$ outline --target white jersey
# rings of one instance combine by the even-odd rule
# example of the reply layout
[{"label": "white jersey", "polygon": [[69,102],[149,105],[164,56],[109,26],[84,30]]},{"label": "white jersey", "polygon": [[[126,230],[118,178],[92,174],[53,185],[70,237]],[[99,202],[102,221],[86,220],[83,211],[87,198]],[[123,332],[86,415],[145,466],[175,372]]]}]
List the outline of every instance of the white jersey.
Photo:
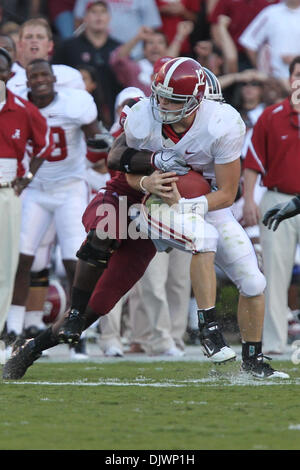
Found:
[{"label": "white jersey", "polygon": [[240,158],[245,134],[245,125],[239,113],[231,106],[225,103],[216,102],[204,99],[196,113],[195,119],[191,127],[177,143],[170,141],[164,141],[162,134],[162,125],[153,118],[150,99],[146,98],[141,100],[129,109],[124,126],[127,145],[132,148],[156,151],[170,146],[184,158],[189,166],[195,171],[202,172],[205,177],[215,183],[215,176],[214,165],[228,163]]},{"label": "white jersey", "polygon": [[[80,72],[76,69],[72,67],[65,65],[60,64],[52,65],[53,72],[56,77],[55,90],[58,91],[62,88],[72,88],[85,90],[85,85]],[[8,89],[14,93],[23,97],[26,93],[28,91],[27,87],[27,83],[26,70],[21,65],[16,62],[14,62],[12,66],[13,77],[8,80],[7,85]]]},{"label": "white jersey", "polygon": [[55,147],[50,157],[43,164],[39,169],[29,187],[39,187],[42,185],[43,189],[51,188],[59,181],[67,182],[86,178],[86,143],[81,126],[89,124],[97,119],[97,108],[93,98],[86,90],[65,89],[58,92],[53,100],[47,107],[39,109],[42,115],[45,117],[54,137]]}]

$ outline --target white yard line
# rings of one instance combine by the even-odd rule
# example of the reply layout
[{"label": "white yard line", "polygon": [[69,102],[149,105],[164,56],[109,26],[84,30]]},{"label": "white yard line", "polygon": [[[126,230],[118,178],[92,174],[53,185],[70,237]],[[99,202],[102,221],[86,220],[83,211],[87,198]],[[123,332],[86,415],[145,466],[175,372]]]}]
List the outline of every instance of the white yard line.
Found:
[{"label": "white yard line", "polygon": [[203,387],[203,385],[213,387],[228,386],[226,387],[237,386],[262,386],[295,385],[300,386],[300,378],[291,380],[277,379],[264,380],[241,377],[237,376],[238,377],[224,378],[218,379],[212,378],[208,378],[183,381],[179,381],[176,383],[173,381],[145,383],[137,382],[122,382],[111,379],[94,382],[81,381],[63,382],[41,381],[3,381],[3,384],[24,385],[51,386],[69,386],[92,387],[104,386],[133,387],[163,387],[167,388],[192,387]]}]

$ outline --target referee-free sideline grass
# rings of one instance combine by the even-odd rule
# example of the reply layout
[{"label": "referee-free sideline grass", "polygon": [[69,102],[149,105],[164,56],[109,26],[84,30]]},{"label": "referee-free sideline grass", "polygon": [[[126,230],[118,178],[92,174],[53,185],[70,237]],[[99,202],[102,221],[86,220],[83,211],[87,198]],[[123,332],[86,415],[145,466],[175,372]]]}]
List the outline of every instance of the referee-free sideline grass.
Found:
[{"label": "referee-free sideline grass", "polygon": [[300,449],[300,402],[299,397],[300,375],[300,365],[295,366],[292,362],[272,362],[273,367],[290,372],[290,380],[263,380],[246,378],[239,373],[239,362],[221,366],[213,366],[209,363],[183,362],[135,363],[131,362],[104,363],[43,363],[39,361],[30,368],[22,380],[13,382],[0,380],[0,449],[5,450],[188,450],[259,450]]}]

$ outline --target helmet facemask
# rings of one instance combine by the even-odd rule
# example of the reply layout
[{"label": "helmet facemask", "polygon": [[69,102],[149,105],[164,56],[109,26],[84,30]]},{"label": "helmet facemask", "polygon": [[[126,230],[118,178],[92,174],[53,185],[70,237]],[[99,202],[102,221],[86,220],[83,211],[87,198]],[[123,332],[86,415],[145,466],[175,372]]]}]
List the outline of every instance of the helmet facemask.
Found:
[{"label": "helmet facemask", "polygon": [[[173,93],[173,89],[166,87],[160,83],[156,86],[154,81],[151,87],[152,91],[151,98],[150,97],[153,116],[155,120],[161,123],[168,124],[179,122],[179,121],[193,113],[199,106],[200,104],[196,97],[192,95],[181,95]],[[178,109],[170,110],[165,110],[161,109],[159,102],[159,97],[166,98],[171,101],[175,102],[182,103],[182,107]]]}]

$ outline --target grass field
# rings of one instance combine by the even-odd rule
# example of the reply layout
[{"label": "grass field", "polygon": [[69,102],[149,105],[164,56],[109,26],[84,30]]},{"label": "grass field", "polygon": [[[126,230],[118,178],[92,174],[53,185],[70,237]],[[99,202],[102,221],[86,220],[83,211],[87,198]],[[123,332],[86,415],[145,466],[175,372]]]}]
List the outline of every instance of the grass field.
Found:
[{"label": "grass field", "polygon": [[207,362],[130,362],[125,360],[117,363],[36,363],[19,382],[5,382],[0,379],[0,450],[82,450],[120,449],[151,450],[188,450],[192,449],[221,450],[259,450],[300,449],[300,402],[299,398],[300,368],[290,362],[280,363],[273,361],[276,368],[282,368],[290,373],[290,379],[278,381],[250,379],[239,375],[239,362],[222,366],[213,366]]}]

